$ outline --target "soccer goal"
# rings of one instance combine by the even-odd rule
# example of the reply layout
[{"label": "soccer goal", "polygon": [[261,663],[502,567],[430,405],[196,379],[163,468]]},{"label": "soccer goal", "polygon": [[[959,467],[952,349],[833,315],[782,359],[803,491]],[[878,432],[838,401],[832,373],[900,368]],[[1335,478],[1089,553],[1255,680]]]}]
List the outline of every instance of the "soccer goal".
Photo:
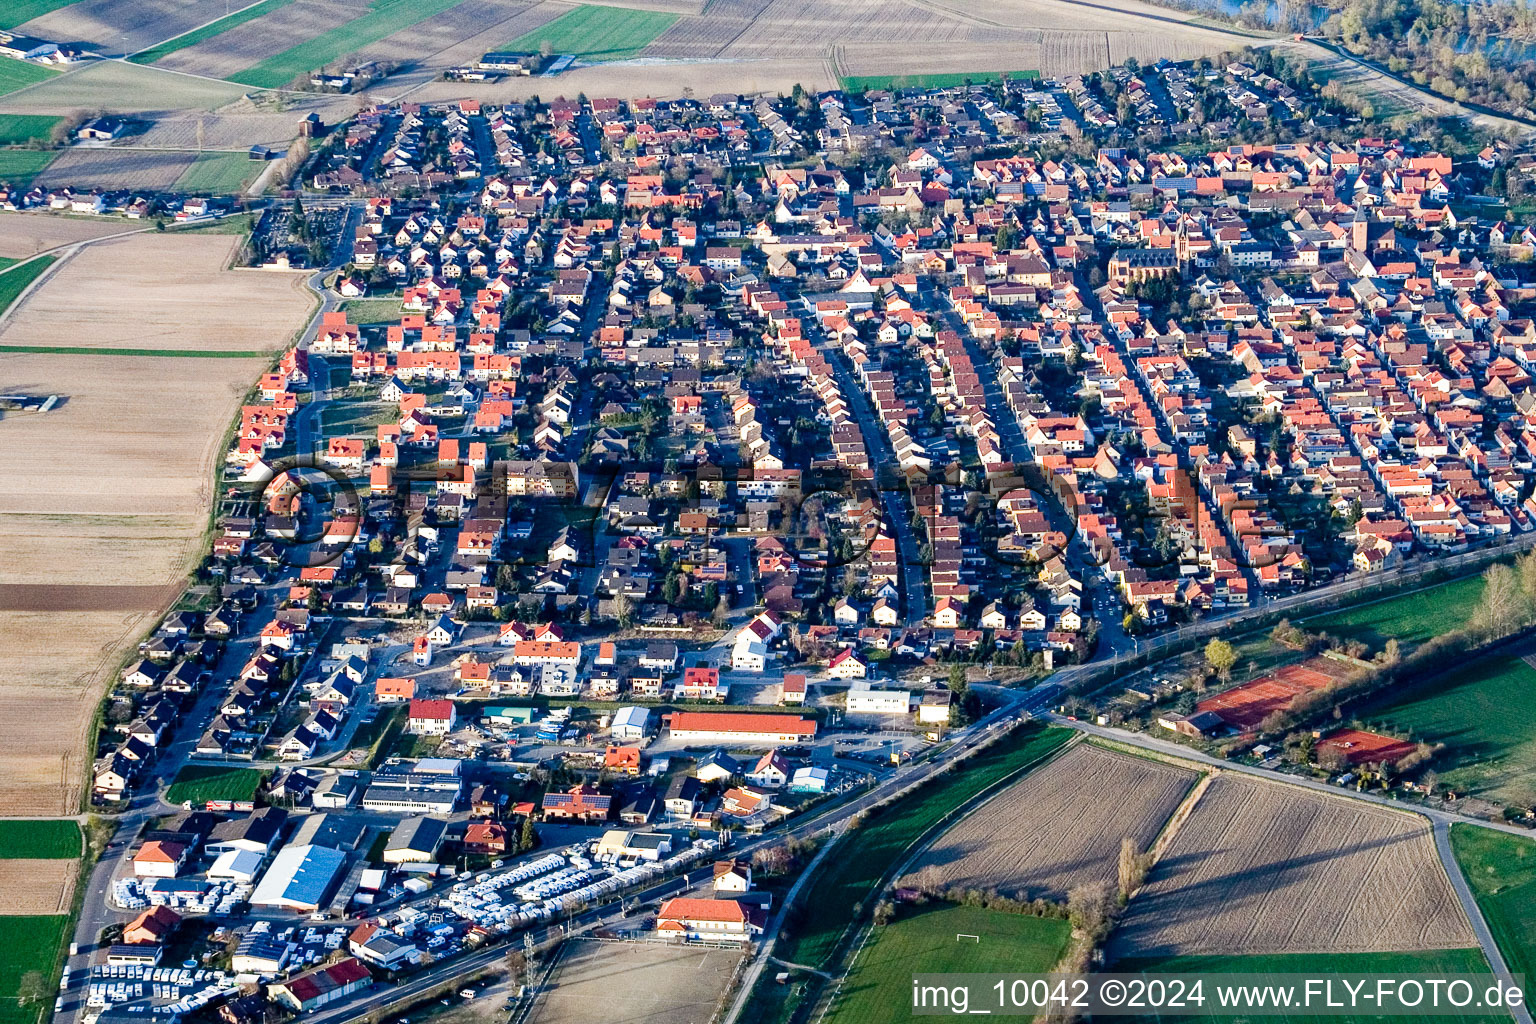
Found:
[{"label": "soccer goal", "polygon": [[980,940],[979,935],[961,933],[957,933],[955,941],[960,942],[964,940],[970,940],[978,945]]}]

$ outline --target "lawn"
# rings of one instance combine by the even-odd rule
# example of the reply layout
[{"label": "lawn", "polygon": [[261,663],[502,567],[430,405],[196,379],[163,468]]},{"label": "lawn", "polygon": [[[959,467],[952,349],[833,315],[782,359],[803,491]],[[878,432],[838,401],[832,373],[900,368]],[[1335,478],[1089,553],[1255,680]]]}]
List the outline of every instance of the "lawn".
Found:
[{"label": "lawn", "polygon": [[0,820],[0,859],[75,859],[82,855],[81,833],[78,824],[71,820]]},{"label": "lawn", "polygon": [[842,89],[849,91],[899,89],[903,88],[924,89],[941,89],[973,84],[1001,81],[1005,75],[1011,81],[1040,79],[1040,72],[1031,70],[1012,71],[981,71],[946,73],[875,75],[851,75],[841,76]]},{"label": "lawn", "polygon": [[401,298],[383,298],[381,299],[357,299],[344,301],[338,309],[347,314],[350,323],[360,325],[388,323],[398,323],[403,314]]},{"label": "lawn", "polygon": [[[1121,959],[1109,969],[1118,972],[1221,974],[1236,973],[1277,973],[1309,975],[1386,973],[1431,976],[1450,974],[1489,974],[1489,967],[1479,948],[1430,951],[1363,953],[1316,953],[1186,956],[1155,959]],[[1364,1014],[1313,1015],[1289,1014],[1242,1015],[1213,1013],[1199,1016],[1160,1015],[1156,1019],[1162,1022],[1255,1021],[1277,1024],[1308,1021],[1327,1022],[1331,1024],[1398,1024],[1423,1023],[1424,1016],[1388,1016]],[[1460,1014],[1458,1020],[1508,1024],[1509,1016]]]},{"label": "lawn", "polygon": [[[1071,925],[1063,920],[1039,918],[955,905],[941,905],[935,909],[921,909],[875,929],[855,959],[826,1020],[832,1024],[879,1024],[911,1016],[913,974],[918,973],[1035,973],[1049,971],[1061,958],[1071,937]],[[957,934],[979,936],[979,942],[955,939]]]},{"label": "lawn", "polygon": [[464,0],[374,0],[367,12],[313,38],[306,40],[229,77],[230,81],[262,88],[282,87],[298,76],[315,71],[344,55],[355,52],[379,40],[456,6]]},{"label": "lawn", "polygon": [[554,54],[573,54],[590,61],[607,61],[627,59],[637,56],[656,38],[668,29],[679,18],[676,14],[609,7],[589,4],[580,6],[543,26],[519,37],[502,49],[517,52],[539,52],[546,41]]},{"label": "lawn", "polygon": [[17,59],[0,57],[0,95],[4,95],[49,79],[59,73],[49,68]]},{"label": "lawn", "polygon": [[51,256],[45,256],[36,258],[24,264],[14,265],[0,273],[0,314],[4,312],[22,293],[26,288],[54,263],[56,258]]},{"label": "lawn", "polygon": [[831,854],[802,899],[803,916],[779,947],[779,957],[791,963],[825,965],[854,916],[854,907],[869,898],[873,889],[907,849],[947,813],[994,783],[1060,749],[1073,736],[1070,730],[1027,725],[1017,730],[869,820],[859,830],[849,833],[843,840],[851,855]]},{"label": "lawn", "polygon": [[0,146],[12,146],[21,145],[34,141],[49,141],[53,127],[63,121],[61,116],[18,114],[2,114],[0,118]]},{"label": "lawn", "polygon": [[204,41],[288,5],[294,0],[262,0],[252,6],[219,19],[134,54],[128,58],[132,62],[142,64],[152,64],[177,51]]},{"label": "lawn", "polygon": [[205,152],[200,154],[195,162],[183,172],[174,187],[176,191],[187,193],[204,193],[222,195],[238,193],[260,170],[263,165],[251,160],[243,153],[217,152]]},{"label": "lawn", "polygon": [[214,800],[245,801],[253,799],[266,774],[259,769],[193,765],[186,765],[179,771],[165,795],[166,802],[177,805],[188,802],[195,806]]},{"label": "lawn", "polygon": [[1304,620],[1302,624],[1310,631],[1322,631],[1347,639],[1358,639],[1377,648],[1389,638],[1397,638],[1401,644],[1416,645],[1433,636],[1459,628],[1469,619],[1482,593],[1483,583],[1481,575],[1473,575],[1386,600]]},{"label": "lawn", "polygon": [[1435,763],[1441,783],[1449,790],[1473,794],[1509,805],[1536,806],[1536,670],[1519,657],[1504,655],[1476,659],[1450,672],[1425,679],[1391,702],[1364,711],[1363,718],[1406,733],[1414,739],[1446,744],[1444,750]]},{"label": "lawn", "polygon": [[1528,990],[1536,976],[1536,841],[1458,822],[1451,827],[1450,838],[1455,855],[1500,950],[1504,955],[1513,974],[1526,976]]},{"label": "lawn", "polygon": [[[0,1024],[37,1024],[52,1008],[54,973],[71,919],[64,915],[46,916],[0,916]],[[24,976],[31,972],[41,973],[43,981],[43,997],[26,1007],[20,1006],[17,999]]]},{"label": "lawn", "polygon": [[58,155],[58,151],[19,149],[0,149],[0,180],[19,186],[27,186]]}]

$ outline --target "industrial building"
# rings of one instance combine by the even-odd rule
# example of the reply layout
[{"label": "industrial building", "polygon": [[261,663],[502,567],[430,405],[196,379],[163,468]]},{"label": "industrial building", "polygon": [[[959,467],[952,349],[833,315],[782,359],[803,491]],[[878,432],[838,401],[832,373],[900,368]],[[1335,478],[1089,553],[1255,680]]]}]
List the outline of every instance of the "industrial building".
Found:
[{"label": "industrial building", "polygon": [[287,846],[279,852],[249,899],[251,906],[311,913],[325,905],[329,895],[346,863],[346,854],[321,845]]}]

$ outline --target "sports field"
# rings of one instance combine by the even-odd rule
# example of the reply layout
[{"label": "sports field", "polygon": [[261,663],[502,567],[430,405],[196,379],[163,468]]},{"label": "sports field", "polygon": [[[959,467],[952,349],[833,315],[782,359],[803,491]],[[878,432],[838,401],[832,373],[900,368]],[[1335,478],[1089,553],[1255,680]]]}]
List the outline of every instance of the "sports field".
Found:
[{"label": "sports field", "polygon": [[229,77],[230,81],[262,88],[276,88],[284,85],[300,75],[315,71],[340,57],[357,51],[381,39],[458,5],[464,0],[374,0],[367,12],[328,31],[289,48]]},{"label": "sports field", "polygon": [[0,116],[0,146],[9,146],[22,145],[34,141],[44,141],[49,139],[53,127],[63,120],[60,116],[4,114]]},{"label": "sports field", "polygon": [[1442,785],[1448,789],[1504,803],[1525,806],[1536,804],[1536,669],[1516,655],[1502,655],[1475,660],[1451,672],[1426,679],[1396,701],[1370,709],[1364,717],[1419,740],[1445,744],[1445,751],[1435,761]]},{"label": "sports field", "polygon": [[0,96],[46,80],[57,74],[54,70],[38,65],[11,58],[0,57]]},{"label": "sports field", "polygon": [[1512,972],[1526,976],[1528,988],[1536,974],[1536,841],[1467,824],[1453,824],[1450,835],[1453,850],[1487,923]]},{"label": "sports field", "polygon": [[[1311,953],[1183,956],[1154,959],[1121,958],[1109,968],[1116,972],[1220,974],[1235,973],[1272,973],[1325,975],[1343,973],[1390,973],[1426,976],[1455,973],[1487,973],[1490,968],[1478,948],[1382,953]],[[1300,1024],[1304,1022],[1335,1024],[1423,1024],[1425,1017],[1391,1017],[1366,1014],[1329,1016],[1287,1015],[1225,1015],[1179,1016],[1164,1014],[1155,1019],[1164,1022],[1262,1021],[1266,1024]],[[1455,1019],[1485,1024],[1508,1023],[1508,1016],[1467,1014]]]},{"label": "sports field", "polygon": [[244,801],[253,799],[265,774],[259,770],[214,766],[186,765],[179,771],[166,793],[165,798],[168,803],[175,804],[189,802],[195,806],[214,800]]},{"label": "sports field", "polygon": [[1000,81],[1005,77],[1011,81],[1032,80],[1041,78],[1039,71],[1022,70],[1018,71],[984,71],[945,73],[874,75],[846,75],[841,77],[841,85],[846,91],[879,90],[898,88],[931,89],[951,88],[968,84],[977,84]]},{"label": "sports field", "polygon": [[1357,639],[1376,647],[1393,637],[1404,645],[1415,645],[1429,638],[1461,627],[1468,621],[1483,591],[1483,580],[1479,574],[1386,600],[1304,620],[1300,623],[1309,631],[1321,631],[1347,639]]},{"label": "sports field", "polygon": [[128,58],[132,62],[142,64],[153,64],[169,54],[204,41],[287,5],[294,0],[263,0],[259,3],[139,52]]},{"label": "sports field", "polygon": [[779,956],[790,962],[806,964],[825,963],[855,916],[854,907],[867,899],[877,882],[893,867],[908,848],[947,813],[995,783],[1055,752],[1074,736],[1071,730],[1026,726],[964,761],[935,781],[872,817],[865,825],[842,840],[852,852],[847,856],[831,855],[803,897],[805,917],[778,946]]},{"label": "sports field", "polygon": [[679,19],[676,14],[592,5],[582,5],[549,23],[510,42],[505,49],[515,52],[539,52],[546,41],[554,54],[574,54],[591,61],[612,61],[635,57]]},{"label": "sports field", "polygon": [[[54,973],[70,920],[66,915],[0,916],[0,1024],[37,1024],[52,1009]],[[41,996],[22,1006],[18,996],[28,975],[34,972],[40,976]]]},{"label": "sports field", "polygon": [[910,1018],[912,1002],[912,977],[914,973],[1025,973],[1049,971],[1061,958],[1071,937],[1071,925],[1065,920],[1047,919],[947,904],[934,909],[921,908],[875,928],[855,958],[832,1009],[825,1018],[828,1024],[877,1024]]},{"label": "sports field", "polygon": [[73,820],[0,820],[0,859],[75,859],[82,855],[81,833],[78,826]]},{"label": "sports field", "polygon": [[33,260],[23,265],[12,267],[0,272],[0,313],[4,312],[28,286],[44,272],[55,261],[55,257],[45,256]]},{"label": "sports field", "polygon": [[210,193],[218,195],[238,193],[248,181],[260,172],[262,165],[252,161],[243,153],[219,152],[206,152],[199,155],[194,163],[182,173],[175,186],[178,191],[190,193]]}]

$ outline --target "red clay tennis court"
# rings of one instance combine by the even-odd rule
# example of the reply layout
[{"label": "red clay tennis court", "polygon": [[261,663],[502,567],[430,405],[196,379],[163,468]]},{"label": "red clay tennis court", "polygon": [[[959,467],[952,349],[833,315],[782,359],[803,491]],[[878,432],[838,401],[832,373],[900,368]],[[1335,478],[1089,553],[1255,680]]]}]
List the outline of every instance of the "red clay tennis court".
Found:
[{"label": "red clay tennis court", "polygon": [[1322,658],[1313,658],[1306,662],[1280,667],[1270,674],[1232,688],[1200,702],[1196,710],[1214,712],[1227,724],[1242,730],[1255,728],[1271,713],[1289,707],[1294,698],[1305,692],[1322,688],[1348,677],[1354,671],[1344,664],[1334,663]]}]

